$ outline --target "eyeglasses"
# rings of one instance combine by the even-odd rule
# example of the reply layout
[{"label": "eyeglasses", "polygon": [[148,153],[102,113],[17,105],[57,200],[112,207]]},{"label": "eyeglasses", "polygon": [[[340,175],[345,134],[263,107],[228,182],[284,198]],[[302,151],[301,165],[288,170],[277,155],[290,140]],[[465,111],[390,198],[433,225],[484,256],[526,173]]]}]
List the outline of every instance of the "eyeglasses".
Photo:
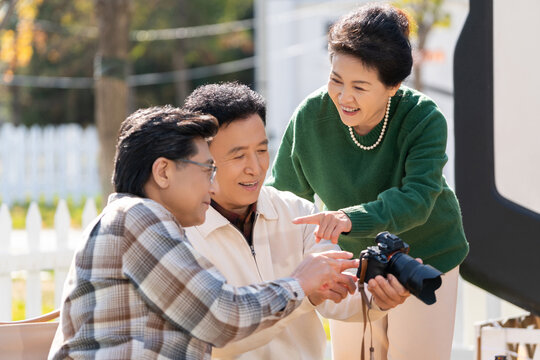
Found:
[{"label": "eyeglasses", "polygon": [[210,182],[213,183],[217,171],[217,167],[213,164],[202,163],[187,159],[178,159],[175,161],[180,161],[182,162],[194,164],[199,166],[207,168],[211,170],[210,175]]}]

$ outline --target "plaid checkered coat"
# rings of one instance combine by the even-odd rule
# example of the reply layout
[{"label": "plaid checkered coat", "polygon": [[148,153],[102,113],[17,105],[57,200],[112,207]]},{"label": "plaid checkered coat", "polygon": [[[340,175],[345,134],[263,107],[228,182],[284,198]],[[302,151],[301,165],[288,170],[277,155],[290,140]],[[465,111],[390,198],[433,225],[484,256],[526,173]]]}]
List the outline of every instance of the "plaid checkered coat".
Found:
[{"label": "plaid checkered coat", "polygon": [[86,229],[82,246],[76,253],[64,287],[60,324],[49,355],[49,359],[210,359],[211,346],[222,346],[231,341],[238,340],[257,330],[271,325],[294,310],[302,301],[304,293],[296,280],[289,278],[243,287],[232,287],[212,264],[193,249],[180,225],[169,211],[154,201],[124,194],[112,194],[107,206],[93,224]]}]

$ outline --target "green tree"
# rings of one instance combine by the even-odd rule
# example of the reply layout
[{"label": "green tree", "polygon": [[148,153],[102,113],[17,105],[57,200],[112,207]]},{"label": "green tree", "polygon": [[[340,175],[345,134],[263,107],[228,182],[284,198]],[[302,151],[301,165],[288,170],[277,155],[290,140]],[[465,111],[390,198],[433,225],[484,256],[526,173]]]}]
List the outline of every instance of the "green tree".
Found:
[{"label": "green tree", "polygon": [[96,122],[100,145],[100,153],[99,166],[102,191],[105,196],[112,192],[111,178],[115,151],[116,139],[120,125],[127,115],[127,109],[128,91],[127,76],[129,44],[129,35],[131,16],[131,0],[95,0],[95,10],[98,26],[98,50],[95,56],[94,67],[96,109]]},{"label": "green tree", "polygon": [[[253,30],[244,30],[218,35],[166,40],[142,41],[132,38],[136,30],[184,28],[253,18],[253,0],[199,0],[195,1],[181,0],[132,0],[131,31],[128,58],[128,73],[133,74],[160,73],[211,65],[253,56]],[[46,0],[39,5],[33,29],[33,52],[29,63],[14,70],[13,75],[33,75],[57,77],[93,79],[94,56],[98,48],[98,28],[93,0]],[[93,83],[87,81],[80,86],[61,88],[5,86],[0,87],[0,109],[11,109],[13,104],[11,90],[19,92],[20,124],[55,124],[66,123],[95,124],[95,113]],[[181,105],[186,94],[201,83],[231,80],[235,79],[249,84],[253,83],[254,73],[252,69],[207,78],[187,79],[176,83],[172,77],[169,83],[131,87],[128,97],[128,112],[138,108],[167,103]],[[19,17],[14,13],[7,23],[10,29],[14,29]],[[5,68],[5,63],[1,63],[0,70]]]},{"label": "green tree", "polygon": [[425,53],[425,47],[428,36],[434,27],[449,27],[451,20],[450,14],[444,8],[444,4],[445,0],[398,0],[393,4],[407,11],[414,20],[416,24],[416,28],[412,35],[416,38],[416,57],[413,65],[414,73],[414,87],[419,90],[423,89],[422,76],[422,67],[423,57]]},{"label": "green tree", "polygon": [[[253,31],[249,30],[213,36],[202,36],[169,40],[145,41],[134,42],[131,52],[131,59],[133,63],[133,70],[135,74],[173,71],[211,65],[252,56],[254,52],[253,39]],[[133,29],[164,29],[191,27],[253,18],[253,0],[200,0],[196,1],[180,0],[155,0],[153,1],[138,1],[134,3]],[[134,108],[166,103],[181,105],[186,95],[195,87],[203,83],[236,79],[249,84],[253,82],[254,74],[253,69],[236,73],[201,79],[186,79],[167,84],[136,87],[133,105]]]},{"label": "green tree", "polygon": [[[26,66],[17,68],[14,74],[54,77],[81,77],[91,79],[93,75],[93,67],[94,55],[97,50],[97,31],[92,2],[88,0],[48,0],[41,3],[33,27],[32,58]],[[7,92],[17,90],[20,94],[19,98],[21,123],[28,125],[37,124],[50,124],[71,123],[90,124],[94,123],[94,99],[91,81],[86,87],[78,88],[57,88],[9,86],[2,89]],[[14,102],[11,97],[6,96],[7,106]],[[12,22],[16,22],[17,18],[14,14]]]},{"label": "green tree", "polygon": [[[253,29],[241,30],[217,35],[193,36],[147,41],[135,37],[139,30],[187,28],[253,18],[253,0],[42,0],[17,0],[17,4],[33,3],[34,15],[31,27],[27,27],[26,52],[7,46],[3,54],[15,54],[26,61],[10,67],[12,60],[0,62],[0,70],[6,80],[11,76],[21,75],[70,78],[64,81],[39,78],[48,81],[48,86],[22,86],[14,84],[0,87],[0,114],[9,108],[11,119],[15,113],[15,103],[21,124],[56,124],[65,123],[96,124],[103,148],[100,167],[104,168],[102,186],[107,193],[112,165],[112,156],[119,123],[127,113],[141,107],[166,104],[182,105],[184,97],[195,87],[202,83],[232,80],[238,80],[248,84],[253,84],[254,73],[252,69],[217,76],[176,78],[172,76],[163,83],[133,87],[126,85],[126,75],[171,72],[207,66],[254,56]],[[13,11],[9,20],[0,19],[6,25],[0,36],[7,36],[5,44],[14,44],[5,31],[15,32],[22,19],[20,12]],[[116,63],[121,71],[101,77],[94,69],[108,69]],[[109,46],[105,43],[114,43],[118,36],[124,43]],[[115,15],[111,15],[112,7],[121,3]],[[0,6],[12,4],[1,0]]]},{"label": "green tree", "polygon": [[[33,49],[34,21],[38,12],[38,8],[43,0],[22,0],[17,2],[13,1],[5,2],[1,2],[4,6],[6,15],[2,20],[2,28],[0,38],[0,60],[3,66],[2,72],[4,80],[8,82],[12,79],[15,71],[20,68],[25,68],[29,63],[32,57]],[[10,87],[13,123],[17,124],[21,122],[20,90],[16,87]],[[11,18],[17,19],[10,24]]]}]

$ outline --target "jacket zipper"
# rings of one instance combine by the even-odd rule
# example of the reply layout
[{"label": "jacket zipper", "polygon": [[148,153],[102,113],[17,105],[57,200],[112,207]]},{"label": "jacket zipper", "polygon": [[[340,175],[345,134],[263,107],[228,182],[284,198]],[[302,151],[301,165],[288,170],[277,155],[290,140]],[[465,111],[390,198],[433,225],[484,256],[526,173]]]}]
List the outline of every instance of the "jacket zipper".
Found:
[{"label": "jacket zipper", "polygon": [[[248,245],[249,248],[253,258],[259,277],[260,281],[263,281],[262,275],[260,271],[256,257],[256,252],[253,244],[249,245],[247,241],[242,232],[239,231],[236,227],[231,224],[230,224],[240,235],[244,244]],[[255,233],[255,224],[257,220],[258,216],[258,213],[256,213],[253,228],[253,233]],[[253,238],[252,241],[253,243]]]},{"label": "jacket zipper", "polygon": [[256,211],[255,215],[254,224],[253,222],[252,239],[252,243],[250,246],[251,251],[260,279],[263,280],[262,275],[260,271],[256,257],[256,254],[253,243],[254,239],[253,236],[255,233],[255,226],[259,215]]}]

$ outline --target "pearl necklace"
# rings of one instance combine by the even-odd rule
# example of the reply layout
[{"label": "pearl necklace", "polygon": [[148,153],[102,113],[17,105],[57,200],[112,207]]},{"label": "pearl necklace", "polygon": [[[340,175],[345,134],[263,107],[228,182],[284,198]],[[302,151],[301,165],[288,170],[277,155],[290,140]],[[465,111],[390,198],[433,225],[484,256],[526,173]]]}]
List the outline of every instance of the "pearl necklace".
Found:
[{"label": "pearl necklace", "polygon": [[391,102],[391,97],[389,97],[388,100],[386,111],[384,118],[383,126],[380,134],[377,140],[373,145],[369,146],[362,145],[357,139],[351,126],[348,126],[351,138],[356,145],[360,148],[364,150],[371,150],[378,146],[382,139],[384,135],[387,125],[388,121]]}]

